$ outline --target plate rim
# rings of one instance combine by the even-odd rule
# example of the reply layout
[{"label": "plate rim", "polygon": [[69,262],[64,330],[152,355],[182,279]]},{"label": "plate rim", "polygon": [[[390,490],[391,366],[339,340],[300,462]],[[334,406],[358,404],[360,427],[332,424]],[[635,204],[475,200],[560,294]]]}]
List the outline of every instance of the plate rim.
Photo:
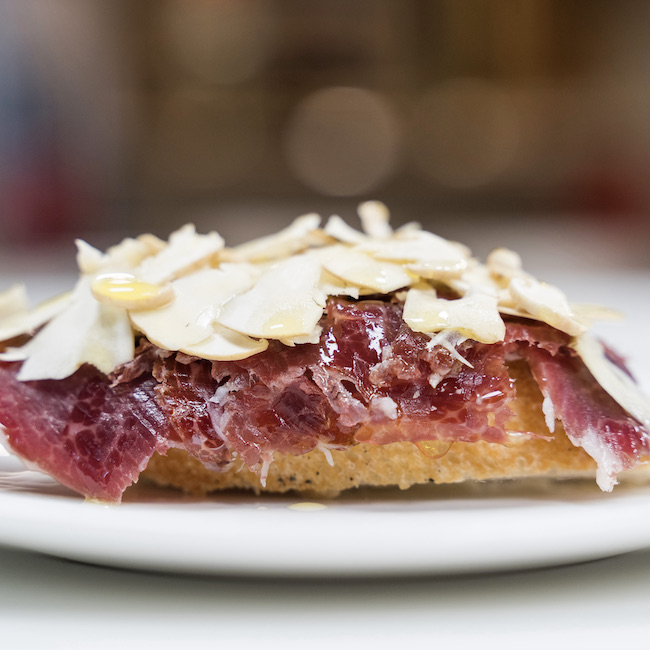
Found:
[{"label": "plate rim", "polygon": [[650,510],[650,486],[621,486],[611,494],[576,492],[570,485],[541,497],[490,496],[449,501],[434,498],[415,501],[385,500],[386,492],[379,493],[376,500],[322,501],[319,508],[295,508],[308,501],[299,496],[278,498],[271,502],[252,496],[231,502],[215,499],[187,502],[179,498],[154,501],[138,500],[112,505],[88,501],[71,493],[46,493],[55,483],[44,478],[24,492],[27,471],[14,472],[21,485],[13,486],[11,472],[0,472],[5,487],[0,487],[0,544],[34,552],[98,565],[157,572],[283,578],[358,578],[400,576],[476,574],[554,566],[597,559],[650,547],[650,519],[639,515]]}]

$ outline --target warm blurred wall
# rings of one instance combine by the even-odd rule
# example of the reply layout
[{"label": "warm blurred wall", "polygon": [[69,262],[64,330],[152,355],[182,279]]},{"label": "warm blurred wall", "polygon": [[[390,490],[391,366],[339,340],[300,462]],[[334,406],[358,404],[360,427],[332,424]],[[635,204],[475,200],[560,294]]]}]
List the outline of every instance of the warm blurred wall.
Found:
[{"label": "warm blurred wall", "polygon": [[353,204],[360,198],[379,197],[393,204],[455,214],[571,213],[623,218],[634,228],[645,228],[650,201],[645,177],[650,158],[650,4],[639,0],[416,0],[399,2],[377,0],[0,0],[0,237],[6,240],[83,228],[164,229],[184,210],[242,202],[321,204],[343,199]]}]

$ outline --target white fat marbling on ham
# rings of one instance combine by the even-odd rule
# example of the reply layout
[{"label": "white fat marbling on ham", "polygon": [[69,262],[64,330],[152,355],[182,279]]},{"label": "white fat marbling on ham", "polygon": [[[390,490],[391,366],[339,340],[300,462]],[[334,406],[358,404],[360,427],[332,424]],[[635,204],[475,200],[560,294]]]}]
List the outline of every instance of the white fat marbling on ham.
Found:
[{"label": "white fat marbling on ham", "polygon": [[555,430],[555,424],[556,418],[555,413],[555,409],[552,401],[548,395],[545,395],[542,404],[542,411],[544,415],[546,424],[550,432],[553,433]]}]

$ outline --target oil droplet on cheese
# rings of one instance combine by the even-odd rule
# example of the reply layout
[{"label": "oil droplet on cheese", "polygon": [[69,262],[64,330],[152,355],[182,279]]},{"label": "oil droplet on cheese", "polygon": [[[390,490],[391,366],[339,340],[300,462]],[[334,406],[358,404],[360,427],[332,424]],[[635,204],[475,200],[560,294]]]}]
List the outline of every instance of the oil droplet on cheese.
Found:
[{"label": "oil droplet on cheese", "polygon": [[316,511],[323,510],[328,507],[324,504],[313,502],[301,502],[299,503],[295,503],[288,506],[288,509],[299,511]]},{"label": "oil droplet on cheese", "polygon": [[99,301],[103,303],[132,310],[149,309],[163,305],[170,301],[174,295],[172,287],[168,284],[161,286],[141,281],[131,274],[127,273],[111,273],[98,276],[92,284],[92,294]]},{"label": "oil droplet on cheese", "polygon": [[278,338],[288,332],[287,336],[293,336],[295,332],[301,332],[305,327],[302,313],[297,309],[285,309],[275,314],[265,322],[263,327],[267,334]]}]

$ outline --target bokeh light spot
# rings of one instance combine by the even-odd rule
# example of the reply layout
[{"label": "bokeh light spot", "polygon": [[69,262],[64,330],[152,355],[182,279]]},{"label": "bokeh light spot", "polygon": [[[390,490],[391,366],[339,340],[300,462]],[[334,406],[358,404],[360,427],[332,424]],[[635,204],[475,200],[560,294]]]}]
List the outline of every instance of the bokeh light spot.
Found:
[{"label": "bokeh light spot", "polygon": [[332,87],[317,91],[304,99],[295,109],[288,123],[283,144],[288,163],[297,178],[311,188],[325,194],[339,196],[352,196],[372,191],[392,173],[397,163],[400,137],[398,124],[391,107],[381,94],[363,89],[350,87]]}]

